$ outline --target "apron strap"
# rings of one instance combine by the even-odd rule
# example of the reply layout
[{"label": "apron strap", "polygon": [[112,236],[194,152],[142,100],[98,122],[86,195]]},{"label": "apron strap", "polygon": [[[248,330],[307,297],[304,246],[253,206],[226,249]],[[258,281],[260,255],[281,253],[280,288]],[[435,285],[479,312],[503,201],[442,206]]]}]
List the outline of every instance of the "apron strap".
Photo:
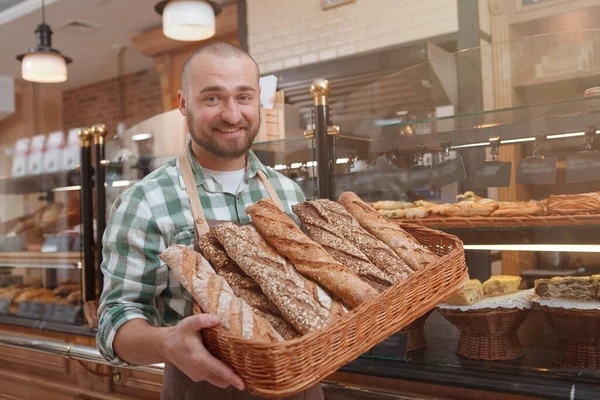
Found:
[{"label": "apron strap", "polygon": [[258,177],[265,187],[270,197],[277,206],[285,213],[285,210],[278,195],[270,183],[267,177],[264,173],[263,171],[259,170],[257,172]]},{"label": "apron strap", "polygon": [[188,195],[191,207],[192,214],[198,235],[201,237],[209,232],[209,227],[205,217],[193,175],[189,158],[186,152],[184,152],[178,157],[180,168],[186,191]]},{"label": "apron strap", "polygon": [[[210,228],[206,220],[200,200],[193,174],[190,161],[187,152],[183,152],[178,158],[180,168],[186,191],[190,201],[191,209],[198,236],[201,237],[208,233]],[[264,186],[270,197],[279,208],[285,213],[285,210],[278,195],[266,176],[263,171],[258,170],[257,175]]]}]

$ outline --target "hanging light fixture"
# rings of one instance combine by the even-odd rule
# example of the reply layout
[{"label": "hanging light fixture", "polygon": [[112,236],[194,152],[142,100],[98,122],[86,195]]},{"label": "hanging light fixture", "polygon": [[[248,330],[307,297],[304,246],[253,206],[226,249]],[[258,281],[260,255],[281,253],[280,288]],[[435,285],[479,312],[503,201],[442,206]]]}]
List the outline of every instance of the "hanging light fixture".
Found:
[{"label": "hanging light fixture", "polygon": [[174,40],[187,41],[198,41],[207,39],[215,35],[215,17],[221,12],[222,8],[219,4],[208,0],[167,0],[158,2],[155,6],[155,11],[162,16],[163,24],[163,31],[164,35]]},{"label": "hanging light fixture", "polygon": [[26,53],[17,56],[16,59],[22,63],[22,78],[27,81],[48,83],[53,82],[63,82],[67,80],[67,64],[73,60],[63,55],[58,50],[51,48],[51,39],[52,31],[49,25],[45,24],[45,9],[44,0],[42,0],[42,23],[38,25],[35,31],[37,46],[29,49]]}]

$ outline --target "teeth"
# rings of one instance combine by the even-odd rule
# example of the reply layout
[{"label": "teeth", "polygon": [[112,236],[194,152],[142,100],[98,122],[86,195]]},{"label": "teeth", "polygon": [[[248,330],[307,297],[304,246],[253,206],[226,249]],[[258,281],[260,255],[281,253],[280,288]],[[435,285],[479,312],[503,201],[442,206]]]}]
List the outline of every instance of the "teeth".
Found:
[{"label": "teeth", "polygon": [[227,133],[232,133],[238,131],[239,129],[235,128],[237,129],[223,129],[219,128],[220,131]]}]

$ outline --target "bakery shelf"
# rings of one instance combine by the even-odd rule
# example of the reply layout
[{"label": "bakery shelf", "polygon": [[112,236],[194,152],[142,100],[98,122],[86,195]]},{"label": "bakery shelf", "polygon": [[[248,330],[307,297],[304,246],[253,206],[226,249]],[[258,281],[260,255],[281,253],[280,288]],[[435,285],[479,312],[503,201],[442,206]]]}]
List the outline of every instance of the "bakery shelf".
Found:
[{"label": "bakery shelf", "polygon": [[62,269],[73,269],[78,268],[78,264],[81,260],[81,255],[77,252],[58,252],[52,253],[30,252],[0,252],[0,267],[12,267],[35,268]]},{"label": "bakery shelf", "polygon": [[475,229],[480,228],[484,229],[523,228],[558,227],[575,227],[596,226],[600,225],[600,214],[596,215],[536,216],[514,217],[472,217],[468,218],[464,217],[436,218],[412,219],[392,219],[393,222],[421,225],[429,228],[442,229]]},{"label": "bakery shelf", "polygon": [[53,173],[19,177],[8,177],[0,178],[0,193],[7,194],[24,194],[46,192],[62,187],[69,187],[79,185],[80,182],[79,171],[72,170],[70,171],[64,171]]}]

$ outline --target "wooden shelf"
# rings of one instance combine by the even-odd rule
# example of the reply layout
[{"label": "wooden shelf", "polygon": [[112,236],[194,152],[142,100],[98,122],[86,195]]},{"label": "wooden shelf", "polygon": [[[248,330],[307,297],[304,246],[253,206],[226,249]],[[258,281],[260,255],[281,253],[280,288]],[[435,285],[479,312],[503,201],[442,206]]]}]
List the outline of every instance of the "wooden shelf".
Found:
[{"label": "wooden shelf", "polygon": [[52,253],[30,252],[0,252],[0,267],[15,267],[38,268],[71,269],[77,268],[78,262],[82,260],[81,256],[79,252],[56,252]]}]

